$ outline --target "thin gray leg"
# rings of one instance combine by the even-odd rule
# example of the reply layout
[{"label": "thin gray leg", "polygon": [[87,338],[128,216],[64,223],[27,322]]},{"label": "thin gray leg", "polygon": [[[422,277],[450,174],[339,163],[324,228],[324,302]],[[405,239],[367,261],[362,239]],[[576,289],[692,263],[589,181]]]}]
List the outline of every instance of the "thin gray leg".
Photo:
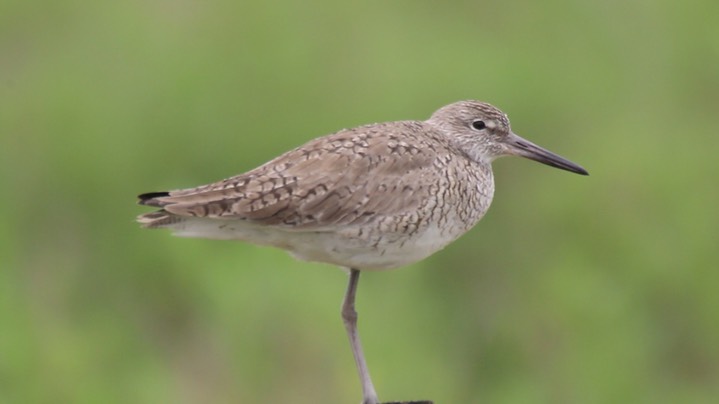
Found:
[{"label": "thin gray leg", "polygon": [[342,306],[342,317],[351,345],[353,354],[362,385],[363,399],[362,404],[379,404],[379,400],[371,379],[365,360],[358,333],[357,326],[357,313],[354,307],[355,296],[360,273],[358,269],[350,269],[349,282]]}]

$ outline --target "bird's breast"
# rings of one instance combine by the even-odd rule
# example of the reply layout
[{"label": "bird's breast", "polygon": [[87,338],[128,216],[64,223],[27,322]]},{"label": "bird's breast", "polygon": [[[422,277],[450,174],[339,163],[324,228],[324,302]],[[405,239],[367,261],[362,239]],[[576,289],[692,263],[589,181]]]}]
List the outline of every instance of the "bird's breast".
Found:
[{"label": "bird's breast", "polygon": [[378,270],[396,268],[422,260],[440,250],[464,234],[478,223],[487,211],[492,201],[494,190],[493,178],[491,170],[475,169],[465,172],[461,182],[441,184],[434,191],[422,196],[422,202],[416,209],[398,214],[376,217],[373,221],[355,226],[347,226],[328,233],[316,233],[303,235],[304,241],[297,241],[289,250],[300,259],[325,262],[346,267]]}]

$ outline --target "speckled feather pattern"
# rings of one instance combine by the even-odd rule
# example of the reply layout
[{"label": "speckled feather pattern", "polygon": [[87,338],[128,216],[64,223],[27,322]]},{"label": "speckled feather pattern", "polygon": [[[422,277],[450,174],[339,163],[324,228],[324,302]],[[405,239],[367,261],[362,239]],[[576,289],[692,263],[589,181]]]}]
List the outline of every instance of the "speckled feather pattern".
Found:
[{"label": "speckled feather pattern", "polygon": [[147,228],[167,227],[184,236],[242,240],[284,248],[300,258],[362,269],[381,269],[397,267],[419,260],[442,248],[474,226],[486,212],[491,202],[494,188],[490,159],[480,158],[492,145],[481,141],[468,127],[468,119],[479,116],[493,124],[497,131],[509,131],[509,123],[503,113],[488,104],[469,102],[465,105],[453,104],[438,111],[427,121],[402,121],[374,124],[343,130],[311,141],[274,159],[251,171],[214,183],[193,188],[153,194],[140,202],[162,210],[142,215],[137,219]]}]

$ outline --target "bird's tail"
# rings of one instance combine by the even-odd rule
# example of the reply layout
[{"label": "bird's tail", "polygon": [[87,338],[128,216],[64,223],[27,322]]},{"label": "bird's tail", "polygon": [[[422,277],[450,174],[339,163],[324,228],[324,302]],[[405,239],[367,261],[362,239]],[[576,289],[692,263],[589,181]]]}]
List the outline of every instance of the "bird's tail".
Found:
[{"label": "bird's tail", "polygon": [[138,196],[139,199],[137,204],[150,206],[161,207],[166,204],[158,198],[161,198],[170,196],[170,192],[151,192],[149,193],[145,193]]},{"label": "bird's tail", "polygon": [[[163,209],[161,209],[156,211],[140,215],[136,218],[137,222],[141,224],[143,228],[158,228],[167,227],[182,222],[184,219]],[[158,198],[160,198],[169,196],[169,192],[152,192],[139,195],[138,203],[142,205],[158,207],[162,207],[166,204]]]}]

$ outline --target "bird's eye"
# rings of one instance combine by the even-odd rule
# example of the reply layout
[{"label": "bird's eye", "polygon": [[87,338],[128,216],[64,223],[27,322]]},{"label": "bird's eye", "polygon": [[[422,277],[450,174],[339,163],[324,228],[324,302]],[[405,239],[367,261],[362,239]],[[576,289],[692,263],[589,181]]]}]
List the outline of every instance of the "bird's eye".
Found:
[{"label": "bird's eye", "polygon": [[486,128],[486,125],[484,121],[482,120],[476,120],[471,123],[472,128],[473,128],[477,130],[481,130]]}]

